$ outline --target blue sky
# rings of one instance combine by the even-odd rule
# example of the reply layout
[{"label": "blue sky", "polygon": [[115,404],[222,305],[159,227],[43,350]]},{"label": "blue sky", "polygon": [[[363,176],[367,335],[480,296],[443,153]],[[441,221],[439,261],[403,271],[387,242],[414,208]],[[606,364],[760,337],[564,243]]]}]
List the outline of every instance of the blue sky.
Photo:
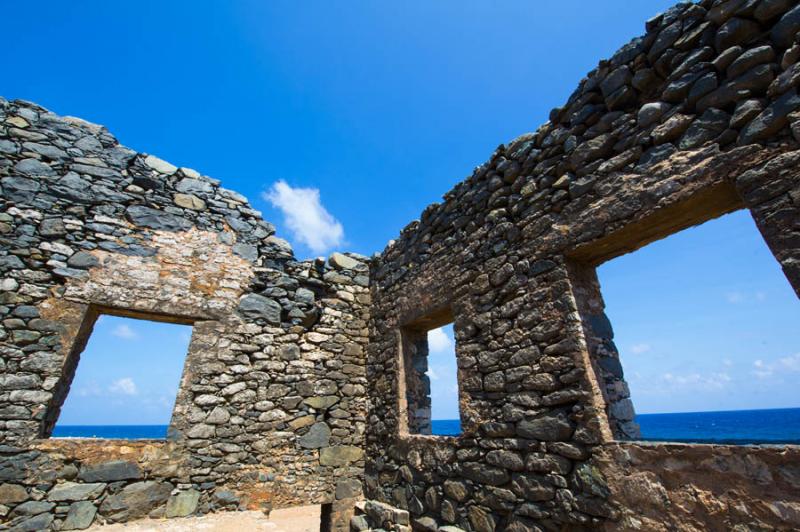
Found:
[{"label": "blue sky", "polygon": [[81,355],[77,371],[58,420],[59,425],[167,425],[170,421],[191,335],[191,326],[138,320],[104,315],[98,319],[86,348]]},{"label": "blue sky", "polygon": [[[371,254],[380,250],[426,207],[487,159],[496,146],[543,124],[551,108],[563,104],[585,74],[631,38],[643,32],[645,20],[674,3],[667,0],[457,2],[453,0],[392,2],[366,0],[343,2],[235,1],[49,1],[4,4],[4,32],[2,96],[35,101],[58,113],[78,116],[105,125],[126,145],[222,180],[225,186],[245,194],[294,246],[300,258],[325,255],[336,249]],[[718,394],[692,392],[689,381],[714,388],[705,375],[724,373],[744,386],[746,359],[765,363],[763,374],[785,368],[778,361],[800,351],[786,325],[796,322],[796,298],[773,296],[772,282],[755,276],[746,284],[741,273],[755,272],[756,248],[724,263],[735,268],[728,292],[743,294],[740,306],[709,294],[711,283],[697,283],[684,306],[648,325],[633,307],[671,298],[613,281],[637,281],[644,266],[621,259],[600,271],[636,403],[645,411],[715,408],[719,405],[754,406],[800,406],[789,385],[755,378],[725,403]],[[712,314],[747,307],[758,314],[734,322],[737,334],[756,338],[745,353],[725,348],[711,349],[711,339],[689,335],[693,321],[686,308]],[[636,372],[643,384],[669,373],[676,385],[661,397],[637,384]],[[726,371],[710,362],[721,351],[738,367]],[[655,269],[675,252],[654,247]],[[142,330],[138,348],[147,352],[148,324],[138,323]],[[99,345],[110,356],[117,356],[118,340]],[[664,325],[683,318],[689,323],[675,331]],[[765,302],[753,299],[758,291],[768,294]],[[689,345],[705,346],[701,352],[688,349]],[[770,350],[758,343],[769,337]],[[762,281],[770,286],[750,289]]]}]

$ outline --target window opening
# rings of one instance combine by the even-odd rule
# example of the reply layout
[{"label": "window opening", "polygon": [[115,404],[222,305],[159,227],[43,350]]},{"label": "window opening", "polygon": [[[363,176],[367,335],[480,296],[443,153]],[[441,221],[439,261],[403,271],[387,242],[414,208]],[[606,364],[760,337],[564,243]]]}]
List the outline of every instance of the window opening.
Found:
[{"label": "window opening", "polygon": [[80,354],[75,372],[51,437],[81,437],[127,439],[165,439],[172,414],[191,336],[192,326],[107,315],[101,315],[95,323],[85,348]]},{"label": "window opening", "polygon": [[[597,271],[608,320],[613,326],[613,343],[620,355],[642,439],[699,442],[750,443],[767,442],[800,443],[800,397],[795,384],[800,374],[800,337],[796,334],[800,311],[796,295],[747,211],[741,210],[678,233],[602,264]],[[611,409],[610,415],[625,415],[624,401]]]},{"label": "window opening", "polygon": [[458,373],[456,358],[456,345],[452,314],[447,310],[418,321],[402,329],[402,372],[403,381],[401,385],[401,425],[404,421],[408,425],[400,429],[410,434],[416,434],[446,436],[458,436],[461,432]]}]

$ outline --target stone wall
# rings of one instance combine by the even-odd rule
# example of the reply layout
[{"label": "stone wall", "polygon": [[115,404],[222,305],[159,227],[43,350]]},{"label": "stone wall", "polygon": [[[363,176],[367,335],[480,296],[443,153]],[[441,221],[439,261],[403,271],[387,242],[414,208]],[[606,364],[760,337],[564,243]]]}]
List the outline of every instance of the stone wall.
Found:
[{"label": "stone wall", "polygon": [[[179,515],[225,508],[268,508],[301,504],[334,504],[331,527],[346,528],[353,499],[360,497],[366,417],[365,351],[369,302],[367,260],[360,256],[335,254],[328,260],[297,262],[291,249],[244,199],[212,179],[122,146],[103,128],[76,119],[59,117],[32,103],[0,99],[0,318],[0,524],[21,530],[85,528],[92,521],[122,521],[146,515]],[[167,441],[129,442],[48,440],[95,321],[101,313],[190,324],[193,329]]]},{"label": "stone wall", "polygon": [[[680,230],[737,209],[748,208],[794,289],[800,293],[800,41],[800,5],[788,0],[705,0],[679,5],[647,22],[647,32],[598,65],[540,129],[499,147],[488,162],[430,207],[375,259],[335,253],[328,261],[296,261],[290,248],[242,197],[209,178],[121,146],[105,129],[19,101],[0,100],[0,526],[23,530],[83,528],[93,521],[124,521],[143,515],[176,516],[217,510],[321,503],[328,528],[344,529],[364,483],[367,496],[353,527],[431,530],[755,530],[800,528],[800,479],[796,447],[738,447],[633,443],[639,432],[594,268],[603,262]],[[96,318],[102,313],[191,324],[193,331],[169,433],[166,441],[71,441],[48,439]],[[430,437],[425,330],[454,319],[463,433],[457,437]]]},{"label": "stone wall", "polygon": [[[548,124],[497,149],[492,158],[409,225],[372,265],[372,301],[367,371],[371,401],[367,438],[366,493],[369,499],[407,511],[414,530],[520,530],[760,530],[800,528],[800,488],[796,448],[652,445],[625,442],[638,437],[633,408],[594,270],[600,263],[688,227],[738,209],[748,208],[792,285],[800,294],[800,95],[800,7],[796,2],[773,0],[706,0],[681,4],[647,22],[647,31],[590,72],[564,106],[553,110]],[[407,428],[420,425],[415,375],[408,368],[407,327],[436,322],[443,309],[454,318],[463,435],[435,438]],[[353,525],[406,529],[396,513],[380,510],[357,517]]]}]

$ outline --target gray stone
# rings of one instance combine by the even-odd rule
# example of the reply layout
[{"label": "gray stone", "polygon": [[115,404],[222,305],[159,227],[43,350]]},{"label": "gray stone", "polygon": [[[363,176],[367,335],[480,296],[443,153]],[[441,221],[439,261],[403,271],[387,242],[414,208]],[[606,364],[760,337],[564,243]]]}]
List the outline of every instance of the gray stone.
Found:
[{"label": "gray stone", "polygon": [[800,32],[800,5],[796,5],[792,10],[787,12],[771,30],[771,36],[774,43],[780,48],[787,48],[792,45],[795,36]]},{"label": "gray stone", "polygon": [[139,205],[134,205],[127,208],[126,213],[127,218],[133,223],[140,226],[158,230],[171,231],[186,231],[191,228],[191,222],[181,217],[162,211]]},{"label": "gray stone", "polygon": [[751,20],[735,17],[725,22],[717,31],[715,39],[715,49],[719,52],[736,45],[742,45],[746,44],[759,34],[761,30],[759,24]]},{"label": "gray stone", "polygon": [[220,406],[216,406],[212,411],[205,419],[205,423],[215,425],[221,425],[227,423],[230,419],[230,414],[226,408]]},{"label": "gray stone", "polygon": [[416,531],[417,530],[424,532],[437,532],[439,528],[436,522],[433,518],[427,517],[419,517],[421,518],[414,519],[412,529]]},{"label": "gray stone", "polygon": [[337,396],[330,395],[332,396],[320,396],[310,397],[303,400],[303,403],[315,409],[319,410],[323,410],[329,408],[339,402],[340,398]]},{"label": "gray stone", "polygon": [[27,501],[15,507],[11,515],[36,515],[51,511],[56,506],[54,502],[40,501]]},{"label": "gray stone", "polygon": [[735,60],[731,64],[727,69],[727,76],[732,79],[737,77],[743,74],[752,68],[758,65],[771,62],[775,59],[775,51],[771,46],[765,45],[750,49],[743,53]]},{"label": "gray stone", "polygon": [[239,307],[239,312],[248,317],[254,319],[264,319],[269,323],[279,325],[281,321],[281,306],[276,301],[257,294],[248,294],[240,300]]},{"label": "gray stone", "polygon": [[258,258],[258,249],[254,246],[246,244],[238,243],[233,246],[233,252],[237,255],[251,262],[255,262]]},{"label": "gray stone", "polygon": [[22,485],[3,483],[5,484],[0,484],[0,505],[10,506],[27,500],[29,496],[27,490]]},{"label": "gray stone", "polygon": [[150,512],[166,503],[170,496],[173,487],[169,482],[149,481],[144,481],[127,485],[120,491],[106,497],[100,507],[100,514],[114,522],[121,522],[147,516]]},{"label": "gray stone", "polygon": [[352,531],[361,532],[370,530],[370,526],[365,516],[357,515],[351,518],[350,525]]},{"label": "gray stone", "polygon": [[552,500],[555,496],[555,489],[553,485],[542,477],[530,474],[515,474],[511,486],[511,490],[519,496],[531,502]]},{"label": "gray stone", "polygon": [[730,122],[730,127],[738,129],[742,128],[749,122],[763,111],[763,105],[760,100],[750,99],[739,103],[736,108]]},{"label": "gray stone", "polygon": [[24,159],[20,161],[15,165],[14,169],[19,173],[26,176],[38,177],[43,176],[51,176],[55,175],[55,171],[47,164],[35,159],[30,158],[28,159]]},{"label": "gray stone", "polygon": [[61,219],[55,219],[49,218],[42,221],[39,226],[39,233],[43,236],[47,237],[58,236],[62,236],[67,234],[66,229]]},{"label": "gray stone", "polygon": [[640,128],[646,128],[658,121],[661,117],[670,107],[670,105],[664,102],[654,102],[652,103],[648,103],[642,106],[639,111],[637,117],[637,121]]},{"label": "gray stone", "polygon": [[567,441],[573,435],[574,427],[564,414],[556,415],[545,415],[532,419],[528,419],[521,421],[517,424],[517,433],[520,437],[543,441]]},{"label": "gray stone", "polygon": [[69,508],[66,518],[62,526],[61,530],[82,530],[88,528],[93,522],[98,509],[92,502],[86,501],[81,501],[72,504]]},{"label": "gray stone", "polygon": [[768,21],[778,16],[783,14],[791,8],[793,0],[761,0],[758,4],[753,14],[756,19],[762,22]]},{"label": "gray stone", "polygon": [[213,187],[211,183],[207,181],[198,179],[190,178],[187,177],[181,180],[176,186],[177,190],[185,194],[209,194],[213,192]]},{"label": "gray stone", "polygon": [[21,269],[25,268],[25,264],[17,256],[13,255],[9,255],[5,256],[0,256],[0,269]]},{"label": "gray stone", "polygon": [[49,513],[45,513],[30,518],[14,525],[14,526],[11,530],[14,532],[22,532],[48,530],[53,522],[55,517]]},{"label": "gray stone", "polygon": [[84,465],[80,468],[79,479],[85,482],[112,482],[122,480],[136,480],[142,478],[142,472],[139,467],[135,462],[119,460],[94,464]]},{"label": "gray stone", "polygon": [[728,126],[730,122],[730,115],[718,109],[710,108],[703,113],[699,118],[695,120],[683,136],[678,144],[678,148],[682,150],[687,150],[699,147],[705,143],[718,137]]},{"label": "gray stone", "polygon": [[158,172],[163,174],[170,175],[174,174],[178,169],[177,167],[159,158],[152,155],[148,155],[144,160],[145,165]]},{"label": "gray stone", "polygon": [[193,210],[201,211],[206,209],[206,204],[203,200],[192,194],[185,194],[179,193],[174,195],[174,200],[175,204],[181,207]]},{"label": "gray stone", "polygon": [[26,202],[31,201],[40,188],[39,183],[35,180],[22,177],[11,176],[0,179],[0,184],[2,184],[3,194],[12,201],[17,202]]},{"label": "gray stone", "polygon": [[67,263],[71,268],[86,269],[99,265],[99,259],[90,253],[85,251],[78,251],[71,256],[67,261]]},{"label": "gray stone", "polygon": [[239,499],[236,494],[231,491],[227,490],[218,490],[214,492],[213,498],[216,503],[222,506],[238,505]]},{"label": "gray stone", "polygon": [[795,88],[783,95],[771,104],[742,130],[739,137],[739,144],[748,144],[765,138],[776,133],[788,125],[788,115],[793,111],[800,108],[800,95],[799,97]]},{"label": "gray stone", "polygon": [[506,470],[477,462],[468,462],[459,464],[459,472],[466,478],[482,484],[497,486],[507,483],[511,478],[509,474]]},{"label": "gray stone", "polygon": [[356,498],[361,498],[363,495],[363,488],[361,482],[357,479],[351,478],[338,481],[335,488],[335,496],[337,500]]},{"label": "gray stone", "polygon": [[363,459],[364,450],[358,447],[347,445],[339,445],[330,447],[322,448],[320,452],[320,464],[324,466],[339,467],[348,465]]},{"label": "gray stone", "polygon": [[354,269],[362,264],[354,259],[346,255],[339,253],[333,253],[329,258],[329,263],[335,268],[341,270],[350,270]]},{"label": "gray stone", "polygon": [[167,503],[166,510],[166,518],[183,517],[191,515],[196,511],[200,497],[200,492],[193,489],[191,490],[183,491],[170,497]]},{"label": "gray stone", "polygon": [[47,500],[57,502],[71,502],[75,501],[95,499],[99,497],[106,487],[106,483],[86,483],[64,482],[53,487],[47,495]]},{"label": "gray stone", "polygon": [[329,426],[323,422],[318,422],[311,426],[307,433],[297,439],[298,443],[301,447],[312,449],[325,447],[329,444],[331,433]]}]

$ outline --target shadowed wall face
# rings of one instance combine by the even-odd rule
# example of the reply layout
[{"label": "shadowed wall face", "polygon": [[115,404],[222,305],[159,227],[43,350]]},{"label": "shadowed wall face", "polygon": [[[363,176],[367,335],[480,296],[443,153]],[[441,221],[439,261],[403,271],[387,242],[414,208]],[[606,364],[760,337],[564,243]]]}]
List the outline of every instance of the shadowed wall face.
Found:
[{"label": "shadowed wall face", "polygon": [[[365,513],[374,527],[391,514],[396,524],[408,519],[419,530],[449,524],[468,530],[668,530],[674,528],[797,527],[798,483],[793,471],[799,450],[792,446],[771,449],[628,443],[639,437],[635,413],[595,272],[599,264],[689,227],[743,208],[748,210],[795,292],[800,292],[798,225],[800,206],[800,99],[797,95],[800,9],[788,3],[712,1],[681,4],[647,22],[647,34],[630,42],[589,74],[563,106],[552,111],[548,124],[501,147],[470,176],[403,230],[372,266],[372,323],[367,370],[372,400],[366,470],[367,496],[374,501]],[[420,436],[403,430],[407,412],[402,411],[404,347],[402,330],[439,308],[451,308],[457,336],[463,434],[455,439]]]}]

